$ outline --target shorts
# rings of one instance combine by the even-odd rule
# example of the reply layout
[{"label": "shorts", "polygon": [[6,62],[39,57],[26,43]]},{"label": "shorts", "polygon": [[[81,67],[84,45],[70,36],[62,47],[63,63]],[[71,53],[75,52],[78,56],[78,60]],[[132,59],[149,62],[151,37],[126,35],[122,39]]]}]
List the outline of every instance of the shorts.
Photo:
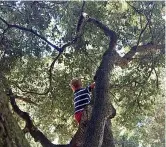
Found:
[{"label": "shorts", "polygon": [[81,112],[76,112],[74,115],[74,117],[78,124],[80,123],[83,112],[84,111],[79,111]]}]

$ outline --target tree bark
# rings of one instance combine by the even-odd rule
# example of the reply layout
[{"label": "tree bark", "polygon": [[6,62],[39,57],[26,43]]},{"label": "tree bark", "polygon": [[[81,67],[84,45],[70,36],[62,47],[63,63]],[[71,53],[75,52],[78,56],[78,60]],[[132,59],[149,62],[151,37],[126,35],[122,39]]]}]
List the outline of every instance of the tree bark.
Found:
[{"label": "tree bark", "polygon": [[113,134],[111,128],[111,121],[109,120],[107,120],[104,131],[104,136],[103,140],[102,147],[115,147],[114,143]]},{"label": "tree bark", "polygon": [[12,114],[8,104],[8,99],[6,95],[2,84],[0,80],[0,147],[30,147],[29,143],[28,142],[25,137],[25,136],[15,119]]},{"label": "tree bark", "polygon": [[[113,109],[111,104],[109,102],[109,83],[110,73],[113,68],[113,67],[115,60],[115,51],[114,49],[117,41],[117,37],[115,32],[111,30],[107,27],[97,20],[91,18],[88,20],[96,25],[101,29],[102,29],[107,36],[110,37],[109,47],[108,50],[106,50],[104,54],[100,65],[96,73],[96,79],[95,96],[94,107],[92,112],[92,116],[87,129],[85,140],[84,147],[101,147],[103,143],[103,139],[105,128],[107,121],[111,114]],[[109,136],[112,137],[114,136]]]}]

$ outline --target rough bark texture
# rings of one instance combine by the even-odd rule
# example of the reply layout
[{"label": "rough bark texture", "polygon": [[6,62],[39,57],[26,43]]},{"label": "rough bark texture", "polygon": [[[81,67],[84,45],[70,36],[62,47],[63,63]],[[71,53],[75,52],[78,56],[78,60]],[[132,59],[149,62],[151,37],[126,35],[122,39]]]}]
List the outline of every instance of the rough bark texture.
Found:
[{"label": "rough bark texture", "polygon": [[114,48],[116,44],[117,40],[116,33],[111,30],[100,22],[94,19],[90,19],[89,21],[93,23],[103,30],[106,35],[110,37],[109,47],[107,51],[104,54],[100,65],[96,73],[96,79],[95,98],[94,107],[92,112],[92,116],[90,121],[88,125],[87,131],[85,139],[84,147],[101,147],[103,143],[103,139],[105,127],[107,122],[107,120],[110,116],[112,112],[113,108],[111,106],[109,102],[109,74],[113,67],[115,60],[115,53]]},{"label": "rough bark texture", "polygon": [[[77,146],[78,147],[83,147],[83,143],[84,143],[85,136],[87,129],[87,127],[89,123],[89,121],[91,117],[92,110],[92,106],[90,105],[88,106],[84,109],[84,110],[80,125],[79,126],[79,127],[76,133],[72,139],[70,145],[72,146],[70,147],[75,147],[76,144]],[[113,137],[112,132],[110,126],[111,128],[111,125],[110,120],[107,120],[104,131],[104,137],[102,147],[114,147]],[[114,117],[113,115],[112,117]]]},{"label": "rough bark texture", "polygon": [[71,147],[75,147],[75,146],[79,147],[83,147],[84,140],[87,129],[87,126],[91,117],[92,110],[92,106],[90,105],[89,105],[84,109],[80,124],[79,123],[79,127],[77,131],[72,139],[70,143]]},{"label": "rough bark texture", "polygon": [[18,125],[18,124],[12,114],[8,104],[8,99],[5,93],[2,83],[1,79],[0,81],[0,147],[30,147],[30,146],[23,133],[21,129]]},{"label": "rough bark texture", "polygon": [[107,120],[106,125],[105,123],[104,136],[102,146],[103,147],[115,147],[114,142],[113,136],[111,128],[111,124],[110,120]]}]

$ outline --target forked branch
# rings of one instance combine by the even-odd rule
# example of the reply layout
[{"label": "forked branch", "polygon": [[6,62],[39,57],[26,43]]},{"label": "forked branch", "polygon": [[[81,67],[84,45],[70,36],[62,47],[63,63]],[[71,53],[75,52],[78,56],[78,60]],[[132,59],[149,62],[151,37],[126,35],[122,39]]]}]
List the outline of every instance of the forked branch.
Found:
[{"label": "forked branch", "polygon": [[58,45],[53,44],[49,41],[43,36],[38,33],[35,30],[27,28],[17,25],[9,24],[7,21],[0,17],[0,20],[7,25],[7,29],[5,29],[4,33],[6,33],[10,28],[14,28],[24,31],[30,32],[46,42],[47,43],[52,47],[58,51],[59,52],[57,56],[52,62],[51,64],[48,72],[49,76],[49,86],[47,90],[46,88],[46,91],[41,93],[33,91],[28,91],[23,89],[18,85],[15,86],[20,89],[22,92],[34,94],[40,95],[44,95],[48,94],[51,90],[52,86],[52,73],[55,63],[59,58],[62,54],[66,48],[72,45],[77,42],[77,39],[81,37],[82,33],[81,33],[84,26],[85,26],[85,22],[84,18],[82,14],[84,10],[85,5],[85,1],[84,0],[80,11],[80,16],[78,21],[76,30],[76,34],[71,41],[70,41],[66,43],[61,47],[56,46]]}]

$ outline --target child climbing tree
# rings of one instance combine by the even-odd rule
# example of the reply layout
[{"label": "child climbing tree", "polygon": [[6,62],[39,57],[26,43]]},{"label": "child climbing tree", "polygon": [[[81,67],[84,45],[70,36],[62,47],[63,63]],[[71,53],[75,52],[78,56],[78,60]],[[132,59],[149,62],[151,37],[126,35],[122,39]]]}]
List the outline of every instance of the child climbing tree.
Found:
[{"label": "child climbing tree", "polygon": [[[138,66],[145,65],[140,62],[148,62],[151,66],[147,65],[148,76],[141,75],[144,83],[145,84],[153,71],[157,74],[155,67],[162,67],[164,49],[163,28],[164,24],[161,18],[161,13],[158,8],[163,7],[163,2],[129,2],[124,4],[129,7],[123,7],[120,2],[83,2],[83,4],[79,2],[1,2],[2,12],[0,16],[0,22],[2,26],[0,40],[1,50],[0,67],[2,67],[0,74],[0,126],[1,130],[0,135],[2,139],[0,139],[0,146],[10,147],[11,146],[30,146],[22,133],[29,133],[34,138],[36,142],[40,142],[43,147],[62,146],[72,146],[74,140],[80,142],[79,147],[115,147],[114,143],[110,121],[117,114],[112,104],[113,98],[109,93],[112,88],[117,86],[112,79],[114,67],[119,67],[123,69],[132,67],[131,63],[138,63]],[[94,92],[94,102],[91,116],[85,129],[81,124],[78,130],[82,133],[76,133],[70,144],[62,145],[53,144],[34,123],[30,115],[19,108],[16,102],[16,96],[12,89],[19,90],[21,94],[40,96],[47,96],[51,95],[55,92],[54,96],[59,94],[61,87],[57,86],[55,79],[62,78],[55,66],[56,61],[65,65],[70,65],[70,71],[75,61],[74,54],[78,55],[78,59],[83,56],[81,52],[85,52],[86,56],[90,60],[89,56],[90,48],[94,44],[94,48],[101,49],[96,47],[104,43],[102,51],[98,57],[93,51],[93,56],[101,59],[96,62],[94,58],[88,63],[83,63],[83,69],[90,66],[94,62],[96,68],[94,73],[96,86]],[[28,70],[31,57],[37,57],[46,56],[45,50],[52,51],[53,62],[50,65],[46,76],[37,73],[30,81],[26,81],[29,74],[38,69],[42,71],[36,63],[32,63],[37,67],[30,71],[26,71],[26,75],[20,81],[10,80],[11,74],[18,70],[13,69],[19,64],[19,60],[26,62]],[[6,93],[10,99],[10,102],[15,113],[25,121],[25,129],[21,131],[10,110]],[[43,83],[34,87],[34,83],[29,85],[22,86],[22,83],[30,82],[37,79],[39,74],[42,77],[49,77]],[[117,46],[120,48],[121,44],[125,47],[123,56],[118,53]],[[70,18],[66,17],[69,9],[73,17]],[[47,82],[44,86],[44,90],[36,88]],[[64,58],[70,58],[70,62],[66,63]],[[157,18],[157,24],[152,24],[153,20]],[[140,108],[140,103],[137,96],[136,101]],[[18,74],[19,78],[22,76],[21,70]],[[116,21],[122,19],[116,16],[120,16],[125,20]],[[75,25],[76,31],[72,30]],[[52,34],[48,35],[51,29]],[[132,35],[125,35],[132,32]],[[138,61],[132,58],[137,57]],[[109,12],[114,16],[109,16]],[[99,40],[94,40],[98,36]],[[66,77],[70,72],[66,72]],[[94,12],[90,11],[93,7]],[[138,20],[133,23],[132,20]],[[139,19],[140,25],[137,24]],[[76,47],[75,51],[71,50]],[[154,29],[157,25],[158,29]],[[67,89],[64,85],[63,89]],[[58,90],[54,87],[60,88]],[[51,26],[55,23],[54,27]],[[87,46],[90,44],[89,49]],[[60,20],[61,24],[58,24]],[[100,8],[101,12],[98,11]],[[159,34],[154,35],[153,33]]]}]

